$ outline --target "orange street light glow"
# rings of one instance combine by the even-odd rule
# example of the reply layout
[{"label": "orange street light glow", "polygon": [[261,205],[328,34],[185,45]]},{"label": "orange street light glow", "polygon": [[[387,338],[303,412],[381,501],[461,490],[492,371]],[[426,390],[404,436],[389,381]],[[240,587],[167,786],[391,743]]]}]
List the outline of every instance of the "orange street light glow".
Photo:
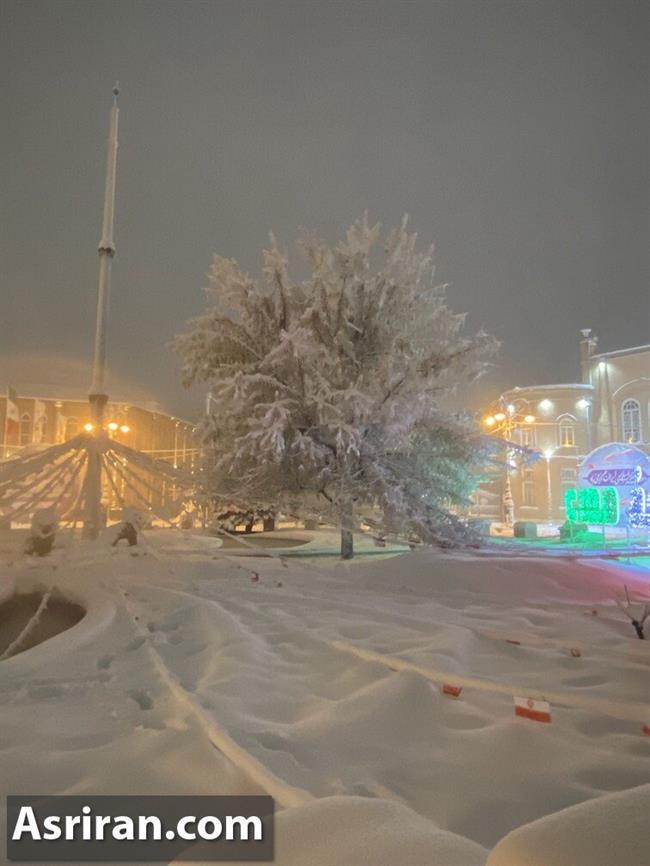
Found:
[{"label": "orange street light glow", "polygon": [[93,431],[94,427],[93,423],[88,422],[84,424],[84,431],[88,432],[89,433]]},{"label": "orange street light glow", "polygon": [[120,426],[120,431],[125,434],[130,432],[130,428],[128,425],[124,424]]},{"label": "orange street light glow", "polygon": [[488,426],[493,426],[495,423],[495,417],[491,416],[489,416],[485,419],[484,423]]},{"label": "orange street light glow", "polygon": [[118,429],[119,425],[115,422],[111,422],[107,425],[108,429],[112,431],[116,431]]},{"label": "orange street light glow", "polygon": [[494,417],[496,421],[500,422],[504,421],[506,417],[504,413],[500,412],[501,413],[497,413]]},{"label": "orange street light glow", "polygon": [[524,418],[525,423],[530,423],[528,424],[534,423],[536,419],[535,416],[531,415],[526,415]]}]

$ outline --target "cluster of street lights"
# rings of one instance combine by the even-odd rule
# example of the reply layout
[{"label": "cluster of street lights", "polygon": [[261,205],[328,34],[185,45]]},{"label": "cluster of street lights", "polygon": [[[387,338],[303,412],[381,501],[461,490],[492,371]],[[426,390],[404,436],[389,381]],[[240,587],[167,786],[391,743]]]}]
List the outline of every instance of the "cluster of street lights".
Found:
[{"label": "cluster of street lights", "polygon": [[[131,430],[130,426],[126,424],[119,424],[113,421],[107,424],[106,428],[112,433],[120,432],[127,435]],[[85,432],[90,433],[94,431],[97,425],[87,421],[83,428]]]},{"label": "cluster of street lights", "polygon": [[506,432],[510,433],[514,428],[522,423],[527,424],[532,424],[536,421],[536,417],[531,414],[519,414],[514,404],[507,404],[505,412],[501,410],[484,418],[483,423],[492,433],[501,432]]},{"label": "cluster of street lights", "polygon": [[[488,414],[483,420],[483,424],[492,435],[501,435],[506,442],[510,439],[514,430],[520,427],[534,424],[537,420],[535,416],[531,414],[520,412],[514,404],[510,403],[504,406],[499,406],[497,411],[492,414]],[[510,471],[513,466],[511,453],[509,453],[506,461],[503,491],[503,503],[504,521],[508,527],[514,525],[514,501],[510,478]]]}]

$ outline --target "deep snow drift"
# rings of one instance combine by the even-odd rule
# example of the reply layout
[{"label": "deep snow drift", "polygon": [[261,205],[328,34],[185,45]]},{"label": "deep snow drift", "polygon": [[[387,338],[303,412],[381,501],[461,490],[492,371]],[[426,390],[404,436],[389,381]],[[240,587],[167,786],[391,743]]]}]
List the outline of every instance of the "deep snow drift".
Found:
[{"label": "deep snow drift", "polygon": [[[69,630],[0,664],[0,793],[271,793],[278,803],[276,863],[286,866],[482,866],[501,837],[537,819],[573,822],[570,806],[650,783],[650,738],[641,732],[648,713],[650,643],[638,641],[613,602],[623,585],[648,594],[647,580],[612,563],[486,556],[444,555],[429,551],[342,563],[317,559],[238,557],[214,539],[164,530],[150,532],[140,556],[90,543],[56,551],[52,559],[4,565],[0,599],[14,581],[22,592],[55,587],[88,610],[86,616]],[[490,866],[515,866],[506,859],[515,851],[518,865],[556,862],[527,852],[541,838],[534,824],[515,833],[491,854]],[[513,693],[551,700],[551,725],[514,717]],[[605,807],[594,817],[617,851],[619,828]],[[650,835],[647,828],[634,830],[640,863],[650,856]],[[440,693],[443,682],[464,686],[457,701]],[[613,866],[612,860],[594,860],[602,845],[583,864]],[[635,804],[644,796],[642,789],[625,795]],[[584,866],[565,845],[572,866]]]}]

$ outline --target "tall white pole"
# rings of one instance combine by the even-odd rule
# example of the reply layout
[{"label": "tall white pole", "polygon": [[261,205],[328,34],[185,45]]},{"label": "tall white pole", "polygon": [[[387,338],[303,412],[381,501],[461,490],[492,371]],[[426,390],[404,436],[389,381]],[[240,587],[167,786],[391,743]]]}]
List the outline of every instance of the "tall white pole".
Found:
[{"label": "tall white pole", "polygon": [[113,105],[111,111],[107,155],[102,233],[98,249],[99,257],[99,277],[92,385],[90,391],[91,405],[94,397],[103,397],[101,404],[102,411],[105,402],[106,342],[111,280],[111,263],[116,251],[113,236],[117,154],[119,109],[117,103],[119,91],[117,82],[113,89]]},{"label": "tall white pole", "polygon": [[111,110],[107,154],[104,203],[101,238],[98,249],[99,257],[99,278],[92,382],[89,395],[90,411],[94,428],[88,442],[88,458],[84,492],[84,536],[92,538],[96,537],[103,523],[101,511],[102,481],[102,457],[106,436],[103,426],[104,408],[108,400],[105,383],[107,330],[111,281],[111,266],[115,251],[113,236],[119,111],[117,101],[119,90],[117,82],[113,89],[113,105]]}]

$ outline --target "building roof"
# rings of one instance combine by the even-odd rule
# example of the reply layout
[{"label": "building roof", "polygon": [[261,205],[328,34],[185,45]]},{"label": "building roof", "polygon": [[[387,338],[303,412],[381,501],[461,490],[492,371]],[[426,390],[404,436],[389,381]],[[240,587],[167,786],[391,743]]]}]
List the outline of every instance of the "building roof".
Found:
[{"label": "building roof", "polygon": [[[44,400],[55,400],[63,402],[88,402],[88,388],[73,385],[69,386],[12,382],[12,386],[16,391],[18,398],[22,398]],[[133,395],[118,392],[109,394],[108,404],[119,404],[166,416],[190,426],[195,426],[194,422],[175,416],[163,409],[159,403],[153,400],[132,399]],[[0,400],[6,396],[7,388],[0,383]]]},{"label": "building roof", "polygon": [[591,356],[592,359],[598,359],[608,357],[625,356],[623,355],[640,354],[650,352],[650,344],[646,344],[641,346],[601,353],[596,353]]},{"label": "building roof", "polygon": [[[0,398],[6,394],[7,385],[11,385],[20,397],[34,399],[70,401],[87,401],[92,374],[91,365],[87,360],[65,355],[32,352],[24,353],[0,353]],[[150,391],[109,369],[107,384],[110,404],[124,404],[150,412],[154,412],[192,425],[196,423],[180,418],[167,410],[158,400],[154,399]]]},{"label": "building roof", "polygon": [[537,391],[570,390],[593,390],[595,386],[585,383],[566,383],[562,384],[540,385],[520,386],[516,386],[504,392],[504,394],[508,394],[516,392],[529,391]]},{"label": "building roof", "polygon": [[[76,401],[88,400],[88,386],[70,385],[63,386],[59,384],[29,383],[11,380],[11,385],[16,391],[19,397],[34,398],[48,400]],[[136,395],[127,393],[123,390],[115,392],[111,389],[108,402],[115,403],[126,403],[153,411],[160,411],[160,405],[154,400],[133,399]],[[5,387],[2,392],[6,391]]]}]

